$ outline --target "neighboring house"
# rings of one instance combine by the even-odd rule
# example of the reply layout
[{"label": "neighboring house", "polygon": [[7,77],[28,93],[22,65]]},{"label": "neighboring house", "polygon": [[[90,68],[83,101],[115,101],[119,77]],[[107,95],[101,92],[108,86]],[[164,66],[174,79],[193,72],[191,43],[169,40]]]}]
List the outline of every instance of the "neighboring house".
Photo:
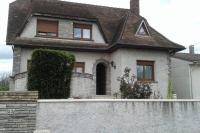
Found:
[{"label": "neighboring house", "polygon": [[200,54],[194,54],[194,52],[193,47],[190,47],[190,53],[178,53],[173,56],[172,61],[172,75],[173,87],[176,94],[179,99],[199,99],[200,97]]},{"label": "neighboring house", "polygon": [[74,72],[71,87],[71,97],[90,98],[96,98],[97,95],[112,96],[119,92],[120,83],[116,79],[123,74],[124,70],[127,67],[131,68],[131,73],[136,74],[138,79],[138,80],[151,82],[153,86],[154,91],[161,94],[163,98],[166,98],[167,92],[168,82],[170,78],[170,55],[176,52],[184,49],[184,47],[169,40],[159,33],[149,25],[146,19],[140,16],[139,11],[139,0],[131,0],[130,5],[130,9],[125,9],[84,4],[53,0],[18,0],[10,4],[9,13],[7,39],[7,45],[13,45],[14,56],[13,60],[13,81],[11,85],[12,90],[19,91],[26,90],[27,76],[27,66],[28,62],[31,58],[32,51],[36,48],[45,48],[63,50],[72,52],[76,58],[76,63],[74,67]]}]

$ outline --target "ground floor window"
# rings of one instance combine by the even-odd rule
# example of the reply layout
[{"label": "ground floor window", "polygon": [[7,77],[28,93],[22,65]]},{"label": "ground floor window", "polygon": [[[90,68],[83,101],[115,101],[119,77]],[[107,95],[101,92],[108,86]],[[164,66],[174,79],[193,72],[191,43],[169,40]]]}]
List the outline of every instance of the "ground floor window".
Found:
[{"label": "ground floor window", "polygon": [[74,65],[74,67],[73,72],[80,73],[84,73],[85,71],[85,63],[83,62],[76,62]]},{"label": "ground floor window", "polygon": [[154,81],[154,61],[137,61],[137,77],[138,81]]}]

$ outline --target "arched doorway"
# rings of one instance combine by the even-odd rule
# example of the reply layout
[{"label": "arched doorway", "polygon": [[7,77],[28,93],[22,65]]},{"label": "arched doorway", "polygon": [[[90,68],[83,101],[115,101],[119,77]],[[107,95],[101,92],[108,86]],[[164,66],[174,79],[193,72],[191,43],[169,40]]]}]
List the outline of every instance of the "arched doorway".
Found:
[{"label": "arched doorway", "polygon": [[106,95],[106,67],[103,63],[99,63],[96,68],[96,95]]}]

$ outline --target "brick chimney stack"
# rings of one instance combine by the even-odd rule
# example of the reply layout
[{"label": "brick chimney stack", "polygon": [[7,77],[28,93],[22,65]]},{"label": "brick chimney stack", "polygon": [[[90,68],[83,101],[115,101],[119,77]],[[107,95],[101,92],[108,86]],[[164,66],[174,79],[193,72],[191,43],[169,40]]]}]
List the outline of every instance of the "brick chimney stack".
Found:
[{"label": "brick chimney stack", "polygon": [[195,50],[194,52],[195,48],[194,50],[194,45],[190,45],[189,48],[189,53],[191,54],[195,54]]},{"label": "brick chimney stack", "polygon": [[138,16],[140,15],[140,7],[139,0],[130,0],[130,10]]}]

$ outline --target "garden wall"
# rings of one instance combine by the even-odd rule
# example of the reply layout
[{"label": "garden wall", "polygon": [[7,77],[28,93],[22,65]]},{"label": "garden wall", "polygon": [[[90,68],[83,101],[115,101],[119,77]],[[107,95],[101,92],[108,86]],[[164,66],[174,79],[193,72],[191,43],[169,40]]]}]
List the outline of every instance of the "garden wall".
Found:
[{"label": "garden wall", "polygon": [[66,133],[64,132],[73,133],[200,133],[200,101],[190,100],[191,101],[183,100],[171,100],[167,101],[163,100],[160,101],[158,100],[99,100],[38,100],[37,117],[37,124],[36,126],[38,130],[48,130],[52,133]]},{"label": "garden wall", "polygon": [[36,126],[36,110],[38,94],[37,92],[0,92],[0,133],[31,133],[35,130]]}]

